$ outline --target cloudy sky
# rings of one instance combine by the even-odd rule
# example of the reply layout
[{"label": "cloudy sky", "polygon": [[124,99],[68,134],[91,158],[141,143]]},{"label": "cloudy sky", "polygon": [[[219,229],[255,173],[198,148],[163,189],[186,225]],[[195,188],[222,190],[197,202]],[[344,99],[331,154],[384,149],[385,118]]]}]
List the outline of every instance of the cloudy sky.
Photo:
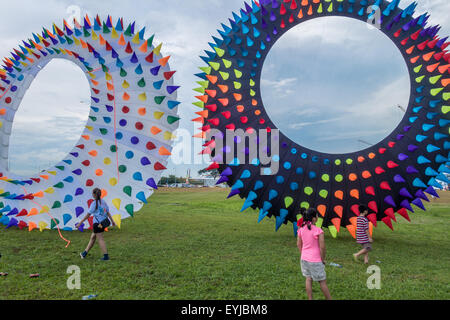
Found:
[{"label": "cloudy sky", "polygon": [[[366,147],[360,140],[375,143],[383,139],[401,121],[402,113],[395,105],[407,106],[409,96],[409,81],[405,64],[399,52],[389,40],[377,30],[371,30],[361,22],[343,18],[320,18],[300,25],[286,33],[273,48],[264,65],[261,88],[266,109],[276,125],[294,141],[318,151],[334,153],[352,152]],[[10,50],[44,26],[50,27],[54,21],[58,24],[79,9],[81,14],[122,17],[127,21],[134,19],[140,27],[147,26],[147,37],[155,32],[157,41],[164,43],[163,53],[172,55],[171,68],[176,71],[175,82],[183,86],[179,91],[181,126],[194,134],[194,125],[191,121],[198,109],[192,106],[197,69],[202,63],[199,58],[217,28],[242,6],[242,0],[132,0],[87,1],[37,0],[7,1],[3,8],[12,14],[5,14],[0,21],[0,56],[8,56]],[[46,168],[63,159],[78,140],[88,116],[90,99],[88,83],[82,71],[68,61],[54,60],[35,78],[16,115],[10,146],[10,168],[18,174],[30,174]],[[440,35],[450,35],[450,0],[419,0],[418,12],[431,11],[430,23],[443,25]],[[206,165],[172,165],[168,173],[182,175],[190,168],[193,174]]]}]

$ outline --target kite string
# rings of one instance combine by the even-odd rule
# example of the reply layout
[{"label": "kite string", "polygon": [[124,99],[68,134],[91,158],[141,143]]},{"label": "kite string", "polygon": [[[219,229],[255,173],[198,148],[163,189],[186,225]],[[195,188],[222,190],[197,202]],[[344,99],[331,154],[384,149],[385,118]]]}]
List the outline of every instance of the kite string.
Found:
[{"label": "kite string", "polygon": [[[69,240],[68,240],[62,236],[60,229],[58,225],[59,224],[53,216],[48,212],[45,212],[48,214],[55,224],[57,228],[60,238],[67,242],[66,248],[70,245],[71,241]],[[38,206],[42,209],[43,207],[38,203],[32,200],[30,201],[32,202]],[[28,194],[27,190],[22,185],[22,187],[25,192],[25,194]]]}]

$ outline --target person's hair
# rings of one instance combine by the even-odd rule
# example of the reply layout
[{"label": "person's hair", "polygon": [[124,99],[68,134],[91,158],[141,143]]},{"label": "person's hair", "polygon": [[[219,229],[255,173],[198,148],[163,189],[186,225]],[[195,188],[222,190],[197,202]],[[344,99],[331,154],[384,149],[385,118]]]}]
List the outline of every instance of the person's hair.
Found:
[{"label": "person's hair", "polygon": [[359,205],[359,210],[360,214],[365,213],[363,212],[368,211],[368,207],[366,205],[362,204]]},{"label": "person's hair", "polygon": [[93,191],[94,201],[95,199],[96,205],[95,210],[99,209],[98,208],[98,203],[101,199],[101,190],[99,188],[95,188]]},{"label": "person's hair", "polygon": [[311,230],[311,226],[312,220],[318,216],[318,211],[313,208],[306,209],[302,208],[299,210],[303,217],[302,227],[306,225],[307,225],[308,229]]}]

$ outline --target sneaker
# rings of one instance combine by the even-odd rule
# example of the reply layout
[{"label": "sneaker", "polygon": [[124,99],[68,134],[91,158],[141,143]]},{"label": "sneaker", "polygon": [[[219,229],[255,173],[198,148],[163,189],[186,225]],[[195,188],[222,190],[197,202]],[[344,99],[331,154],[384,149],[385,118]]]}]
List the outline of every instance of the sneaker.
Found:
[{"label": "sneaker", "polygon": [[80,253],[80,257],[83,259],[85,259],[86,255],[87,257],[87,252],[86,251],[82,251],[84,252]]},{"label": "sneaker", "polygon": [[105,255],[101,258],[100,259],[100,260],[105,261],[110,260],[109,255],[105,254],[107,255]]}]

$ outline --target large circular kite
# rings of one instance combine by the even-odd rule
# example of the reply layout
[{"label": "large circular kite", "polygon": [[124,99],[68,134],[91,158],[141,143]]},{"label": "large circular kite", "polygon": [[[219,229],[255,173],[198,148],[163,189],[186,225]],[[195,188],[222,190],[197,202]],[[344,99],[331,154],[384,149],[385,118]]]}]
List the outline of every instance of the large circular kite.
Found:
[{"label": "large circular kite", "polygon": [[[167,163],[173,139],[173,132],[178,126],[176,91],[179,87],[173,85],[174,71],[170,71],[168,62],[169,56],[163,57],[160,52],[162,44],[153,47],[154,36],[144,40],[145,28],[135,33],[135,22],[125,28],[121,18],[114,26],[110,17],[103,22],[97,17],[91,22],[87,15],[82,26],[76,20],[71,28],[65,21],[62,30],[54,24],[52,32],[45,28],[41,34],[33,34],[33,39],[26,41],[12,52],[12,57],[3,60],[4,66],[0,73],[0,126],[1,144],[0,165],[0,222],[8,227],[15,226],[31,229],[55,228],[73,231],[80,215],[85,212],[92,195],[92,188],[97,187],[102,188],[102,196],[110,206],[111,214],[119,227],[121,219],[130,217],[146,203]],[[91,88],[91,108],[88,121],[78,143],[65,159],[51,168],[29,179],[25,179],[8,171],[8,147],[14,115],[25,93],[36,75],[53,58],[66,59],[75,63],[85,72]],[[92,219],[89,224],[81,225],[80,230],[92,228]]]},{"label": "large circular kite", "polygon": [[279,154],[271,154],[273,160],[279,161],[279,171],[271,175],[261,175],[259,161],[237,162],[220,162],[224,153],[229,152],[231,146],[226,144],[223,150],[216,150],[216,139],[208,138],[203,153],[211,154],[213,163],[208,169],[218,169],[221,174],[220,182],[227,182],[232,188],[230,196],[237,195],[246,199],[242,209],[251,208],[260,208],[259,221],[265,217],[276,216],[276,230],[284,223],[293,222],[295,232],[300,207],[315,207],[322,216],[318,223],[328,228],[334,237],[343,225],[354,236],[359,204],[364,203],[374,212],[368,216],[374,226],[380,219],[392,229],[392,220],[396,220],[395,212],[409,220],[408,211],[414,212],[414,206],[425,210],[422,200],[428,201],[427,195],[438,196],[434,188],[442,188],[439,181],[449,182],[445,174],[449,172],[449,126],[450,122],[448,101],[450,97],[449,55],[445,50],[448,45],[447,39],[437,36],[440,26],[427,26],[428,14],[413,17],[417,3],[413,3],[403,10],[398,7],[400,1],[369,0],[265,0],[251,5],[246,4],[239,14],[234,14],[229,26],[222,25],[223,30],[219,30],[220,38],[213,37],[212,49],[203,59],[207,64],[198,75],[202,79],[199,100],[195,105],[206,109],[197,113],[201,117],[193,120],[203,123],[199,137],[205,137],[210,130],[217,129],[223,133],[227,130],[242,129],[248,131],[265,129],[269,132],[275,132],[276,127],[266,113],[261,97],[260,82],[262,66],[269,50],[284,33],[300,23],[317,17],[334,16],[350,17],[375,25],[396,44],[407,64],[411,83],[410,100],[406,114],[396,129],[378,144],[358,152],[337,155],[317,152],[300,146],[281,133],[276,137],[279,141]]}]

